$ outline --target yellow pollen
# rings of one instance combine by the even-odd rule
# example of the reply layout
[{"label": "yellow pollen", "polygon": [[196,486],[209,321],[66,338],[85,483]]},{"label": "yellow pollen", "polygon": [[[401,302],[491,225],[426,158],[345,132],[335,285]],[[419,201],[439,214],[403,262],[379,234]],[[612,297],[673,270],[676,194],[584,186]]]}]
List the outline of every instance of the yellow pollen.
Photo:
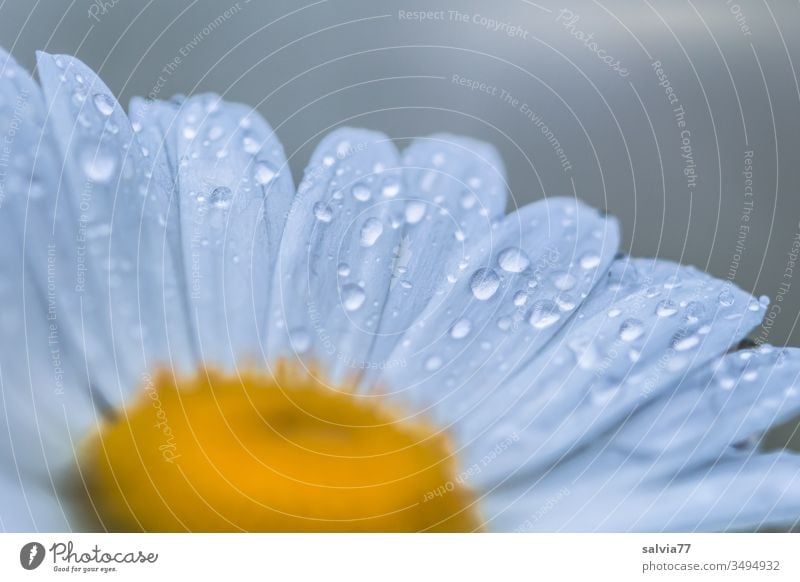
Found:
[{"label": "yellow pollen", "polygon": [[351,532],[474,531],[481,528],[473,495],[458,479],[456,462],[447,438],[423,421],[404,419],[397,411],[384,406],[382,397],[355,395],[351,389],[333,390],[311,375],[282,364],[272,373],[250,371],[231,376],[205,369],[188,378],[174,379],[172,374],[162,370],[147,380],[140,396],[87,443],[79,464],[89,512],[95,516],[98,528],[113,531],[175,532],[180,531]]}]

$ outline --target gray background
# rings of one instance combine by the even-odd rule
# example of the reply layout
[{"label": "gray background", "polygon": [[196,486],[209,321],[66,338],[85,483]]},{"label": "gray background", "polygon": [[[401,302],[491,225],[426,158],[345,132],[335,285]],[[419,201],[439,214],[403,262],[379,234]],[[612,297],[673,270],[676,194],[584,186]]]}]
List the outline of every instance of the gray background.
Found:
[{"label": "gray background", "polygon": [[[782,282],[790,284],[773,325],[756,330],[753,335],[775,344],[799,345],[800,272],[785,277],[792,241],[800,230],[800,89],[795,65],[800,65],[800,3],[793,0],[670,0],[529,2],[525,0],[404,2],[336,0],[318,2],[252,1],[25,1],[0,2],[0,43],[32,70],[35,49],[74,54],[96,69],[124,104],[134,95],[148,95],[164,76],[161,96],[210,90],[257,107],[277,130],[297,177],[322,133],[341,124],[375,127],[400,140],[439,131],[457,132],[489,140],[503,153],[514,205],[548,196],[573,193],[621,220],[626,248],[635,255],[658,256],[697,266],[753,292],[775,297]],[[659,60],[685,112],[698,179],[691,192],[684,177],[680,129],[651,63]],[[571,167],[566,172],[542,131],[520,111],[522,102],[539,115],[563,149]],[[597,44],[630,72],[621,77],[569,31],[592,33]],[[744,156],[753,151],[754,197],[748,223],[744,223]],[[451,82],[454,74],[485,83],[518,99],[519,104]],[[419,10],[444,10],[443,20],[421,22],[402,18],[399,11]],[[482,16],[519,27],[514,36],[484,26]],[[748,225],[737,266],[737,243],[741,225]],[[580,17],[568,30],[562,8]],[[182,62],[165,74],[163,69],[178,56]],[[453,16],[449,10],[465,14],[467,23]]]}]

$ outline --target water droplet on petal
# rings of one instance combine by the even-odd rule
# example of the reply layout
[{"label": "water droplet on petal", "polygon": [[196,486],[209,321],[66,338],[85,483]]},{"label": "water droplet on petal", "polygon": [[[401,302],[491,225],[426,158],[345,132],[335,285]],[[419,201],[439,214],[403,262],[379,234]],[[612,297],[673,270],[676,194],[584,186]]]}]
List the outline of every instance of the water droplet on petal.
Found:
[{"label": "water droplet on petal", "polygon": [[617,307],[613,307],[608,310],[607,314],[609,318],[614,318],[619,317],[622,313],[622,309],[621,309]]},{"label": "water droplet on petal", "polygon": [[540,329],[544,329],[556,323],[561,317],[560,313],[555,303],[549,300],[539,300],[533,304],[531,313],[529,317],[529,323],[535,328]]},{"label": "water droplet on petal", "polygon": [[453,339],[463,339],[470,333],[471,329],[471,322],[465,318],[461,318],[455,322],[451,328],[450,334]]},{"label": "water droplet on petal", "polygon": [[677,337],[673,342],[672,347],[677,351],[686,351],[693,348],[699,344],[700,340],[699,336],[693,334],[683,337]]},{"label": "water droplet on petal", "polygon": [[513,302],[515,306],[520,307],[524,306],[528,300],[528,294],[524,291],[518,291],[513,298]]},{"label": "water droplet on petal", "polygon": [[726,288],[721,291],[718,297],[719,302],[721,306],[726,307],[732,306],[734,304],[735,300],[734,294],[730,290]]},{"label": "water droplet on petal", "polygon": [[656,306],[656,314],[660,317],[669,317],[675,315],[678,311],[678,306],[674,301],[670,300],[661,300]]},{"label": "water droplet on petal", "polygon": [[601,263],[601,256],[593,252],[588,252],[581,256],[579,263],[582,269],[588,270],[596,268]]},{"label": "water droplet on petal", "polygon": [[496,272],[489,268],[481,268],[474,272],[470,280],[470,287],[475,298],[479,300],[488,300],[494,295],[499,287],[500,280]]},{"label": "water droplet on petal", "polygon": [[702,303],[695,301],[690,301],[686,307],[686,311],[685,318],[688,323],[696,323],[699,319],[703,317],[705,313],[705,307]]},{"label": "water droplet on petal", "polygon": [[341,295],[343,304],[346,310],[350,312],[355,311],[361,307],[365,301],[366,295],[362,288],[355,284],[348,284],[344,286],[343,285]]},{"label": "water droplet on petal", "polygon": [[641,321],[636,319],[626,319],[621,325],[619,331],[619,337],[622,341],[629,342],[635,341],[637,339],[644,333],[644,327]]},{"label": "water droplet on petal", "polygon": [[265,186],[272,182],[279,172],[272,164],[264,160],[260,160],[255,163],[254,168],[253,177],[256,183],[262,186]]},{"label": "water droplet on petal", "polygon": [[372,217],[366,220],[362,226],[360,237],[360,244],[364,247],[370,247],[374,245],[383,232],[383,225],[381,221],[376,218]]},{"label": "water droplet on petal", "polygon": [[498,263],[503,270],[512,273],[519,273],[525,270],[530,264],[530,259],[524,251],[515,247],[510,247],[500,252],[498,259]]},{"label": "water droplet on petal", "polygon": [[210,204],[219,209],[227,209],[230,205],[232,196],[232,192],[230,188],[222,186],[213,189],[208,199]]},{"label": "water droplet on petal", "polygon": [[333,212],[329,206],[322,202],[317,202],[314,206],[313,210],[316,218],[318,220],[321,222],[327,223],[331,221],[333,216]]},{"label": "water droplet on petal", "polygon": [[561,272],[554,275],[553,283],[556,288],[561,291],[567,291],[573,288],[577,282],[576,278],[572,274],[565,272]]},{"label": "water droplet on petal", "polygon": [[417,200],[412,200],[406,204],[404,213],[406,222],[413,225],[421,221],[426,212],[426,206],[424,202]]},{"label": "water droplet on petal", "polygon": [[344,262],[340,262],[337,268],[337,272],[339,276],[346,277],[350,274],[351,270],[349,265]]},{"label": "water droplet on petal", "polygon": [[109,116],[113,113],[114,109],[114,103],[111,97],[105,94],[98,93],[93,96],[93,102],[96,108],[101,114],[105,116]]},{"label": "water droplet on petal", "polygon": [[81,154],[81,166],[86,176],[92,181],[100,183],[107,182],[114,175],[117,165],[117,156],[112,150],[104,146],[89,145],[85,147]]},{"label": "water droplet on petal", "polygon": [[296,353],[301,354],[307,352],[311,345],[311,336],[304,328],[298,328],[290,331],[290,338],[291,344]]},{"label": "water droplet on petal", "polygon": [[387,177],[384,181],[382,187],[382,195],[387,198],[394,198],[399,194],[401,190],[401,186],[400,182],[397,178],[393,177]]},{"label": "water droplet on petal", "polygon": [[351,193],[354,198],[359,201],[364,202],[368,201],[371,197],[371,189],[364,182],[358,182],[351,187]]},{"label": "water droplet on petal", "polygon": [[441,367],[443,362],[441,358],[437,356],[430,356],[426,361],[424,366],[427,371],[436,371]]}]

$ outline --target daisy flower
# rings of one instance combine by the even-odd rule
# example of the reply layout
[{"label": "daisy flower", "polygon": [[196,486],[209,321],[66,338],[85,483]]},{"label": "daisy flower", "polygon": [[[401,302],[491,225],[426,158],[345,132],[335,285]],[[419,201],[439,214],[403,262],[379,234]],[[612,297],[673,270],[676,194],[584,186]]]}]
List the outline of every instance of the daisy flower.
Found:
[{"label": "daisy flower", "polygon": [[763,317],[767,302],[688,266],[620,255],[618,222],[573,198],[548,198],[505,214],[507,190],[501,161],[491,146],[466,138],[440,134],[414,140],[401,152],[380,132],[337,128],[321,140],[296,190],[277,135],[254,110],[210,95],[132,101],[127,114],[92,70],[72,57],[38,54],[39,85],[4,52],[0,57],[0,347],[0,527],[10,531],[659,531],[731,530],[793,525],[800,514],[800,458],[791,452],[762,450],[759,435],[798,412],[798,350],[761,346],[729,352]]}]

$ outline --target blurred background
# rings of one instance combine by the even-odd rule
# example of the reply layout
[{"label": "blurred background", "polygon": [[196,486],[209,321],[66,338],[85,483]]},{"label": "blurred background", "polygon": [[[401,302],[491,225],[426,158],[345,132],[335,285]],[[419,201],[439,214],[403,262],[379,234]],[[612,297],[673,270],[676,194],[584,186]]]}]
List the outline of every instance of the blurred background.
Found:
[{"label": "blurred background", "polygon": [[[332,0],[310,1],[151,0],[40,0],[0,4],[0,43],[25,65],[34,68],[36,50],[76,55],[97,71],[124,104],[134,95],[165,98],[177,93],[215,92],[258,108],[280,135],[297,180],[321,135],[338,125],[376,128],[401,141],[443,130],[477,137],[496,145],[506,162],[513,206],[552,195],[575,195],[620,217],[624,248],[635,255],[657,256],[695,265],[755,293],[781,298],[752,338],[758,342],[800,346],[800,272],[794,263],[800,244],[800,93],[796,65],[800,65],[800,3],[774,0],[622,0],[543,2]],[[771,441],[784,443],[794,429],[789,427]]]}]

